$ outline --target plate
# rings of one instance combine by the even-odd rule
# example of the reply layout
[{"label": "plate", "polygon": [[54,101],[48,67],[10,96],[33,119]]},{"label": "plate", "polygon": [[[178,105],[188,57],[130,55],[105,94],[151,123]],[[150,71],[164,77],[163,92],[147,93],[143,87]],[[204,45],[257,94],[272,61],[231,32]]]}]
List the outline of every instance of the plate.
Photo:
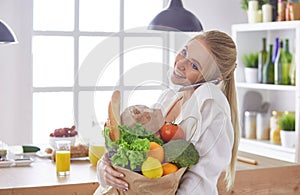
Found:
[{"label": "plate", "polygon": [[7,160],[3,161],[0,161],[0,167],[9,167],[15,162],[12,160]]},{"label": "plate", "polygon": [[36,156],[40,157],[41,158],[51,158],[52,154],[50,152],[50,154],[43,151],[38,151],[37,153],[36,151]]},{"label": "plate", "polygon": [[14,164],[15,162],[15,166],[29,166],[33,161],[31,158],[29,159],[17,159],[13,160],[15,161]]}]

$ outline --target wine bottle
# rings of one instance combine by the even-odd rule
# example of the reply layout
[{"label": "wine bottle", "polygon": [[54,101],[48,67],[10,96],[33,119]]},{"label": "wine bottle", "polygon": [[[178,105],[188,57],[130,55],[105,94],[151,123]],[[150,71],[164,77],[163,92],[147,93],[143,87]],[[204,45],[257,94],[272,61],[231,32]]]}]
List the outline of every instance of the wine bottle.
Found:
[{"label": "wine bottle", "polygon": [[263,71],[263,83],[268,84],[274,84],[274,63],[272,62],[273,48],[273,44],[270,44],[269,47],[269,49],[266,63],[264,64]]},{"label": "wine bottle", "polygon": [[279,40],[278,36],[275,40],[275,48],[272,58],[272,62],[275,63],[275,60],[278,53],[279,47]]},{"label": "wine bottle", "polygon": [[261,83],[262,83],[263,79],[263,66],[266,62],[268,53],[267,54],[266,45],[266,38],[263,38],[262,41],[263,45],[262,49],[259,53],[258,58],[258,82]]},{"label": "wine bottle", "polygon": [[[289,48],[289,39],[285,39],[285,47],[284,51],[285,55],[288,65],[289,72],[291,72],[290,69],[291,71],[291,66],[293,58],[293,55],[290,53]],[[292,80],[291,82],[291,77],[289,74],[289,84],[291,84]]]},{"label": "wine bottle", "polygon": [[292,60],[289,74],[290,82],[291,85],[296,85],[296,63],[295,59],[296,61],[295,57],[296,55],[296,51],[294,48],[294,55],[292,56]]},{"label": "wine bottle", "polygon": [[283,40],[280,40],[279,50],[275,60],[274,67],[274,78],[275,84],[285,85],[289,84],[289,65],[286,58],[285,53],[283,46]]}]

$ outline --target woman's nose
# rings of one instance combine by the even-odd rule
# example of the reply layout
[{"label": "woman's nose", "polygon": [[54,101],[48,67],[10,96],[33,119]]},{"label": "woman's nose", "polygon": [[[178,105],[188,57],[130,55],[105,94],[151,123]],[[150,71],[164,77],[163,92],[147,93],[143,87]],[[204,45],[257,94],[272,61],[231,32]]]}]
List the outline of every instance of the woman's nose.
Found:
[{"label": "woman's nose", "polygon": [[183,58],[181,59],[177,62],[178,68],[183,69],[185,69],[188,64],[189,64],[189,60],[187,58]]}]

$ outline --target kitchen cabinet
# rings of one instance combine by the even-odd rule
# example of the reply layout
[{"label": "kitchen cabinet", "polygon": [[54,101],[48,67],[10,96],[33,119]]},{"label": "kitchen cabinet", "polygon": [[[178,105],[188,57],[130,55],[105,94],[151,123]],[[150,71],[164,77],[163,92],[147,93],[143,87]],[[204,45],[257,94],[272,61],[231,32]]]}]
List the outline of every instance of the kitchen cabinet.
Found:
[{"label": "kitchen cabinet", "polygon": [[[295,148],[286,148],[279,145],[273,144],[268,140],[261,141],[254,139],[246,139],[242,137],[240,143],[239,150],[276,159],[300,163],[300,93],[300,36],[300,21],[286,21],[282,22],[275,22],[246,24],[236,24],[232,25],[232,36],[237,46],[237,67],[235,73],[238,101],[238,105],[240,113],[240,121],[243,130],[243,120],[244,110],[242,105],[244,105],[244,97],[247,92],[251,91],[258,92],[262,97],[262,101],[271,103],[269,111],[270,115],[272,110],[283,111],[294,111],[296,118],[296,144]],[[244,67],[242,61],[242,55],[251,52],[259,52],[262,48],[262,39],[264,36],[267,40],[267,50],[269,44],[273,44],[274,47],[276,37],[283,39],[289,39],[289,50],[294,55],[296,50],[298,55],[295,55],[296,69],[296,86],[286,85],[265,84],[257,83],[246,83],[245,80]]]}]

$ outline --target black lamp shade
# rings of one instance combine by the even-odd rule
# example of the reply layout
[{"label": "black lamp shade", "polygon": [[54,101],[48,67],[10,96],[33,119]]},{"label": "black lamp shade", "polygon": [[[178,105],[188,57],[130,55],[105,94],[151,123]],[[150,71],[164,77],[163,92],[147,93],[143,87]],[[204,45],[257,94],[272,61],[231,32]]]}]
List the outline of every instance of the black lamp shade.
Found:
[{"label": "black lamp shade", "polygon": [[13,32],[8,25],[4,23],[4,22],[0,20],[0,44],[5,43],[15,43],[16,41],[16,40],[15,36]]},{"label": "black lamp shade", "polygon": [[170,6],[165,10],[159,13],[151,22],[148,28],[148,29],[152,30],[173,31],[181,31],[188,32],[200,31],[204,30],[200,22],[194,14],[184,8],[181,0],[171,0]]}]

